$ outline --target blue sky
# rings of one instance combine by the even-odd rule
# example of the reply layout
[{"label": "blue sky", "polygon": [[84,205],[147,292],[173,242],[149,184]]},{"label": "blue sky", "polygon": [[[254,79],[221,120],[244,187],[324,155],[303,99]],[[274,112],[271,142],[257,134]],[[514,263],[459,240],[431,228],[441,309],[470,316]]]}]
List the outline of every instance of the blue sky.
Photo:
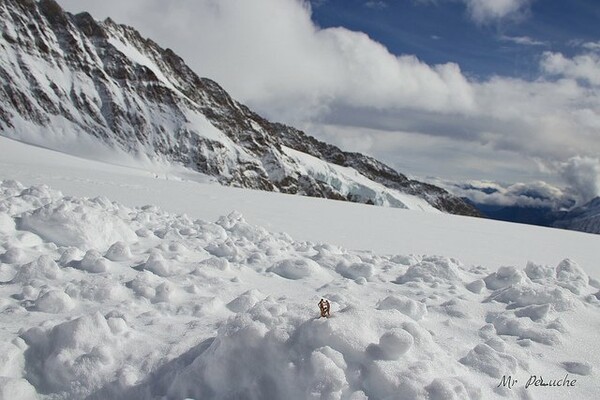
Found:
[{"label": "blue sky", "polygon": [[600,36],[600,0],[536,0],[517,16],[480,23],[473,20],[462,2],[447,0],[388,0],[384,1],[346,0],[312,0],[313,20],[322,28],[342,26],[352,30],[365,32],[373,39],[383,44],[394,54],[414,54],[429,65],[451,62],[458,63],[466,74],[480,78],[485,78],[491,75],[511,76],[534,80],[539,74],[539,58],[544,51],[560,52],[571,57],[578,51],[576,43],[595,42]]},{"label": "blue sky", "polygon": [[57,0],[71,12],[87,11],[99,19],[110,16],[116,21],[133,26],[145,36],[178,53],[198,75],[210,78],[222,85],[232,96],[271,120],[288,123],[344,149],[372,155],[411,177],[461,181],[491,181],[512,184],[521,182],[536,188],[556,185],[584,201],[600,192],[600,0],[587,0],[185,0],[103,0]]}]

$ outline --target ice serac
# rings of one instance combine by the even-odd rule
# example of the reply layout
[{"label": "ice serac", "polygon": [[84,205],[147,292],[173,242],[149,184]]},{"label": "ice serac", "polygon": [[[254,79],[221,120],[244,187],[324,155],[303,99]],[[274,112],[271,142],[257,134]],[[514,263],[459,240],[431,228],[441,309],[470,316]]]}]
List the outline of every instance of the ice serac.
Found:
[{"label": "ice serac", "polygon": [[[103,148],[109,153],[116,150],[165,162],[179,164],[214,177],[223,184],[272,191],[414,209],[436,209],[456,214],[479,215],[475,208],[437,187],[412,180],[374,159],[357,153],[347,153],[334,146],[322,143],[294,128],[266,120],[233,99],[213,80],[198,77],[171,49],[163,49],[151,40],[143,38],[136,30],[109,20],[96,21],[87,13],[73,15],[64,11],[54,0],[0,0],[0,79],[0,134],[26,142],[78,155],[96,154]],[[316,169],[303,165],[307,157],[291,157],[284,147],[321,159],[328,167]]]}]

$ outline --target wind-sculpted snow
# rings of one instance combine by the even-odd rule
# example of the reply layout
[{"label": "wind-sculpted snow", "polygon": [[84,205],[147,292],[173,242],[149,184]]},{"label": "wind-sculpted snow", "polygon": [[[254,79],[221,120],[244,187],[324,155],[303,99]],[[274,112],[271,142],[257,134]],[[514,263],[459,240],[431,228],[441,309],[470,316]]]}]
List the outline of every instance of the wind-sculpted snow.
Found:
[{"label": "wind-sculpted snow", "polygon": [[[236,211],[212,223],[166,213],[153,206],[129,208],[104,198],[82,199],[67,197],[45,186],[25,187],[13,180],[0,182],[0,399],[367,399],[418,399],[561,398],[592,398],[597,390],[596,366],[600,360],[595,347],[600,314],[597,284],[575,260],[565,260],[555,267],[530,263],[523,269],[510,265],[493,272],[482,266],[468,266],[455,259],[430,255],[383,255],[348,250],[323,243],[299,242],[288,236],[248,224]],[[567,374],[578,382],[574,388],[523,387],[530,374],[559,380]],[[331,301],[331,318],[319,318],[317,303],[322,297]],[[524,381],[510,389],[498,384],[505,374]]]}]

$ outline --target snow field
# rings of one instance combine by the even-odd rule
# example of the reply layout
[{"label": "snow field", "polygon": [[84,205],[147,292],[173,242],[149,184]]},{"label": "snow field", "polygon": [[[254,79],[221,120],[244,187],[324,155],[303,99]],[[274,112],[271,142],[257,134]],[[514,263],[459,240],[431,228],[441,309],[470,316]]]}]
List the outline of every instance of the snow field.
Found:
[{"label": "snow field", "polygon": [[[73,198],[43,186],[26,187],[14,181],[0,181],[0,395],[0,399],[108,399],[214,399],[397,399],[594,398],[600,357],[594,342],[600,322],[600,286],[572,259],[553,265],[506,266],[493,271],[438,255],[384,255],[348,250],[331,244],[296,241],[284,233],[275,234],[250,224],[236,211],[211,223],[165,212],[154,206],[130,208],[103,198]],[[497,388],[501,376],[511,374],[524,382],[533,373],[557,380],[566,374],[579,380],[575,388]],[[319,318],[317,303],[321,297],[331,300],[332,318]]]},{"label": "snow field", "polygon": [[0,137],[0,179],[16,179],[29,186],[46,184],[70,196],[94,198],[104,196],[132,207],[153,203],[168,212],[188,215],[193,219],[214,221],[234,210],[240,210],[248,222],[276,232],[286,232],[296,239],[340,245],[347,249],[367,250],[382,254],[396,254],[399,259],[408,257],[412,254],[440,254],[458,259],[465,264],[480,265],[495,269],[502,266],[525,266],[530,259],[539,264],[555,266],[565,258],[573,258],[589,274],[599,276],[600,270],[597,254],[600,238],[596,235],[437,213],[427,213],[267,192],[239,189],[207,183],[207,176],[172,166],[162,166],[125,158],[118,161],[119,165],[80,158]]}]

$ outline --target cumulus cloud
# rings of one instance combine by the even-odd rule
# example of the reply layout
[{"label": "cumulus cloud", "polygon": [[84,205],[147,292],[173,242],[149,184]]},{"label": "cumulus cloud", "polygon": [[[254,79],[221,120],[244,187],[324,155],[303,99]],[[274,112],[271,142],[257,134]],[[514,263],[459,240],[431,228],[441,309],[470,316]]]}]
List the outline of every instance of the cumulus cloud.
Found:
[{"label": "cumulus cloud", "polygon": [[117,18],[141,28],[143,32],[180,52],[201,75],[210,77],[221,83],[239,99],[275,117],[287,120],[308,118],[326,114],[331,105],[377,108],[404,108],[421,109],[437,112],[463,112],[474,107],[471,87],[457,64],[452,63],[430,66],[409,55],[399,57],[392,54],[383,46],[362,33],[340,28],[320,29],[311,20],[310,3],[294,0],[259,0],[250,2],[235,0],[182,0],[170,2],[167,7],[159,0],[131,0],[123,7],[120,1],[108,0],[99,5],[92,1],[63,0],[62,3],[72,9],[91,7],[101,13],[113,10]]},{"label": "cumulus cloud", "polygon": [[[575,79],[583,80],[592,85],[600,85],[600,54],[592,51],[587,53],[578,55],[572,58],[566,58],[562,53],[548,52],[544,52],[541,63],[541,65],[545,72],[554,75],[558,75]],[[592,47],[590,42],[587,47]]]},{"label": "cumulus cloud", "polygon": [[531,0],[462,0],[466,3],[468,11],[473,20],[479,23],[486,23],[509,17],[521,17],[529,8]]},{"label": "cumulus cloud", "polygon": [[469,199],[477,204],[481,204],[499,206],[513,206],[539,208],[542,207],[557,210],[567,205],[571,206],[575,203],[568,193],[557,187],[542,181],[536,181],[528,183],[504,184],[496,182],[483,180],[472,180],[464,183],[441,182],[442,185],[455,194]]},{"label": "cumulus cloud", "polygon": [[600,51],[600,41],[596,41],[598,42],[586,42],[582,43],[582,47],[588,50],[595,51]]},{"label": "cumulus cloud", "polygon": [[[529,11],[531,3],[535,0],[459,0],[466,6],[467,12],[472,21],[478,24],[487,24],[501,21],[506,19],[515,20],[523,19]],[[434,5],[440,2],[457,1],[455,0],[412,0],[418,3],[429,5]]]},{"label": "cumulus cloud", "polygon": [[594,198],[600,196],[600,159],[591,157],[574,157],[559,165],[560,173],[569,186],[570,191],[576,195],[578,205],[582,205],[588,202]]},{"label": "cumulus cloud", "polygon": [[501,206],[546,207],[554,210],[567,209],[583,205],[600,195],[600,159],[591,157],[573,157],[555,166],[565,186],[561,188],[543,181],[536,181],[525,183],[505,184],[487,180],[469,180],[460,183],[438,179],[433,182],[459,196],[467,198],[478,204]]},{"label": "cumulus cloud", "polygon": [[[72,11],[88,10],[99,19],[108,16],[133,26],[165,47],[170,47],[182,56],[199,75],[210,77],[224,86],[235,97],[269,118],[312,129],[308,133],[317,135],[334,125],[338,144],[343,142],[343,133],[354,130],[369,135],[367,152],[384,158],[393,165],[412,169],[402,163],[403,156],[417,151],[431,155],[431,145],[441,144],[447,155],[431,158],[429,168],[439,174],[448,174],[458,170],[475,174],[483,170],[496,177],[506,171],[514,172],[519,168],[531,168],[532,160],[540,160],[541,165],[563,162],[574,156],[592,156],[600,153],[600,95],[597,89],[600,67],[596,53],[586,47],[575,58],[548,52],[542,57],[538,79],[529,81],[498,76],[482,80],[467,77],[456,63],[429,65],[411,55],[395,55],[365,34],[342,28],[321,28],[312,21],[310,3],[299,0],[176,0],[166,2],[159,0],[98,1],[86,0],[58,0]],[[531,1],[503,0],[464,0],[472,16],[482,22],[526,12]],[[486,169],[490,158],[494,156],[494,168]],[[395,157],[386,151],[390,148],[397,149]],[[417,148],[414,143],[431,143]],[[459,159],[451,153],[463,154]]]}]

